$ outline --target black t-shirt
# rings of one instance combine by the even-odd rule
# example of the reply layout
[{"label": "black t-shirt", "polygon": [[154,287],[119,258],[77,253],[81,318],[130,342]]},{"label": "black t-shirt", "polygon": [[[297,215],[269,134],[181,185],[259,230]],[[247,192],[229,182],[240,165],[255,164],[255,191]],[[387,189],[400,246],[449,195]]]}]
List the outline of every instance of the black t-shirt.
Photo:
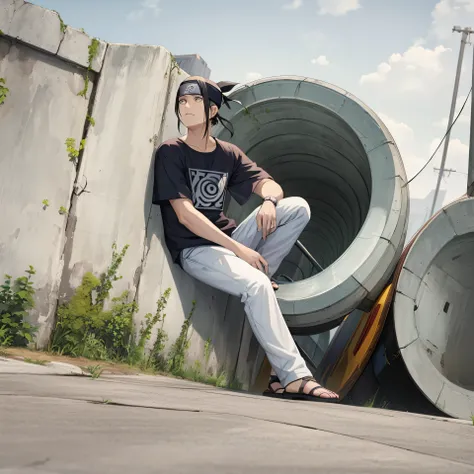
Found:
[{"label": "black t-shirt", "polygon": [[162,143],[155,153],[153,200],[153,204],[160,204],[166,243],[174,262],[179,263],[180,252],[186,248],[207,245],[218,245],[194,234],[179,222],[176,214],[169,201],[185,197],[193,201],[194,207],[202,213],[223,232],[230,236],[236,227],[235,221],[226,217],[223,212],[226,199],[226,190],[241,205],[245,204],[252,194],[258,182],[264,179],[272,179],[272,177],[253,162],[236,145],[216,139],[216,149],[211,152],[200,152],[193,149],[182,140],[178,138],[168,140]]}]

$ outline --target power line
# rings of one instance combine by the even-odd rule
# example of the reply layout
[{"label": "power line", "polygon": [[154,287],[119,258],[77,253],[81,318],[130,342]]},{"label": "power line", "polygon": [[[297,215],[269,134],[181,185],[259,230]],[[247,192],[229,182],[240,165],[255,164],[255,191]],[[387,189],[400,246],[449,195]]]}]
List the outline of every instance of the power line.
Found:
[{"label": "power line", "polygon": [[415,179],[420,175],[433,159],[444,142],[447,136],[449,135],[451,130],[459,118],[468,101],[470,95],[472,91],[472,86],[458,114],[451,125],[447,130],[444,136],[435,150],[432,155],[422,168],[404,185],[404,187],[411,183]]}]

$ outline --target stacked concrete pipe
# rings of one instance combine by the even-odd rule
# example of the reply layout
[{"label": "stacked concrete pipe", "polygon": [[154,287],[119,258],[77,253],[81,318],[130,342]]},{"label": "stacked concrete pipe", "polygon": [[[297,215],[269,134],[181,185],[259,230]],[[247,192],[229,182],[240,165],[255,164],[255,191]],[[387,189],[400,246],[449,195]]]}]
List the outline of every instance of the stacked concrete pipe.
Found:
[{"label": "stacked concrete pipe", "polygon": [[[314,334],[337,326],[348,313],[356,308],[370,308],[392,274],[404,246],[408,217],[408,191],[405,172],[399,152],[390,133],[377,115],[358,99],[342,89],[320,81],[301,77],[285,76],[262,79],[236,87],[227,95],[242,104],[232,103],[231,109],[221,108],[221,115],[232,123],[235,133],[233,137],[220,125],[216,127],[215,137],[233,142],[274,177],[282,186],[287,196],[300,196],[310,204],[312,217],[300,240],[324,270],[315,271],[297,248],[281,266],[281,273],[292,275],[292,282],[281,286],[277,294],[282,311],[293,334]],[[239,221],[249,214],[259,203],[257,197],[241,208],[234,202],[229,203],[227,212]]]},{"label": "stacked concrete pipe", "polygon": [[454,417],[469,419],[474,415],[474,198],[465,197],[444,208],[425,225],[412,242],[400,272],[393,307],[393,317],[398,349],[408,372],[418,388],[428,400],[442,412]]}]

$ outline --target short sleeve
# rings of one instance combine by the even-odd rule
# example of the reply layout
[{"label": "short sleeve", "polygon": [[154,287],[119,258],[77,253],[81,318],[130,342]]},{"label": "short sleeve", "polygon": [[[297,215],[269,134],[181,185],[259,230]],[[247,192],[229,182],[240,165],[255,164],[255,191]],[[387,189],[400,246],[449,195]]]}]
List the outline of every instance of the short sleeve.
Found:
[{"label": "short sleeve", "polygon": [[228,189],[233,198],[241,205],[245,204],[251,196],[259,182],[265,179],[274,179],[268,173],[261,168],[253,161],[248,158],[245,153],[238,148],[234,146],[235,150],[235,165],[228,185]]},{"label": "short sleeve", "polygon": [[154,170],[153,198],[152,200],[153,204],[161,204],[173,199],[185,198],[192,199],[192,194],[189,188],[186,178],[186,170],[180,151],[169,145],[161,145],[157,150],[155,155]]}]

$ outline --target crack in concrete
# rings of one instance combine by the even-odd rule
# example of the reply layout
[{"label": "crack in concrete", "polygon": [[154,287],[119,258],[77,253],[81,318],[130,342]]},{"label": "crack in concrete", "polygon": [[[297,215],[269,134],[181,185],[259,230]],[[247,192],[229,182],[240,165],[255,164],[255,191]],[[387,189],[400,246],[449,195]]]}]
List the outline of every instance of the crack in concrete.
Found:
[{"label": "crack in concrete", "polygon": [[[416,337],[416,338],[407,344],[403,346],[399,346],[400,351],[406,348],[415,342],[420,338],[418,337]],[[402,356],[403,358],[403,355]]]},{"label": "crack in concrete", "polygon": [[67,34],[62,32],[62,36],[59,42],[58,48],[55,54],[58,55],[59,52],[66,35]]},{"label": "crack in concrete", "polygon": [[385,145],[390,144],[395,145],[394,141],[392,140],[386,140],[381,143],[377,145],[373,148],[367,151],[367,155],[368,154],[381,147]]},{"label": "crack in concrete", "polygon": [[442,392],[446,384],[447,383],[443,382],[442,386],[438,395],[435,402],[435,405],[438,406],[438,403]]}]

